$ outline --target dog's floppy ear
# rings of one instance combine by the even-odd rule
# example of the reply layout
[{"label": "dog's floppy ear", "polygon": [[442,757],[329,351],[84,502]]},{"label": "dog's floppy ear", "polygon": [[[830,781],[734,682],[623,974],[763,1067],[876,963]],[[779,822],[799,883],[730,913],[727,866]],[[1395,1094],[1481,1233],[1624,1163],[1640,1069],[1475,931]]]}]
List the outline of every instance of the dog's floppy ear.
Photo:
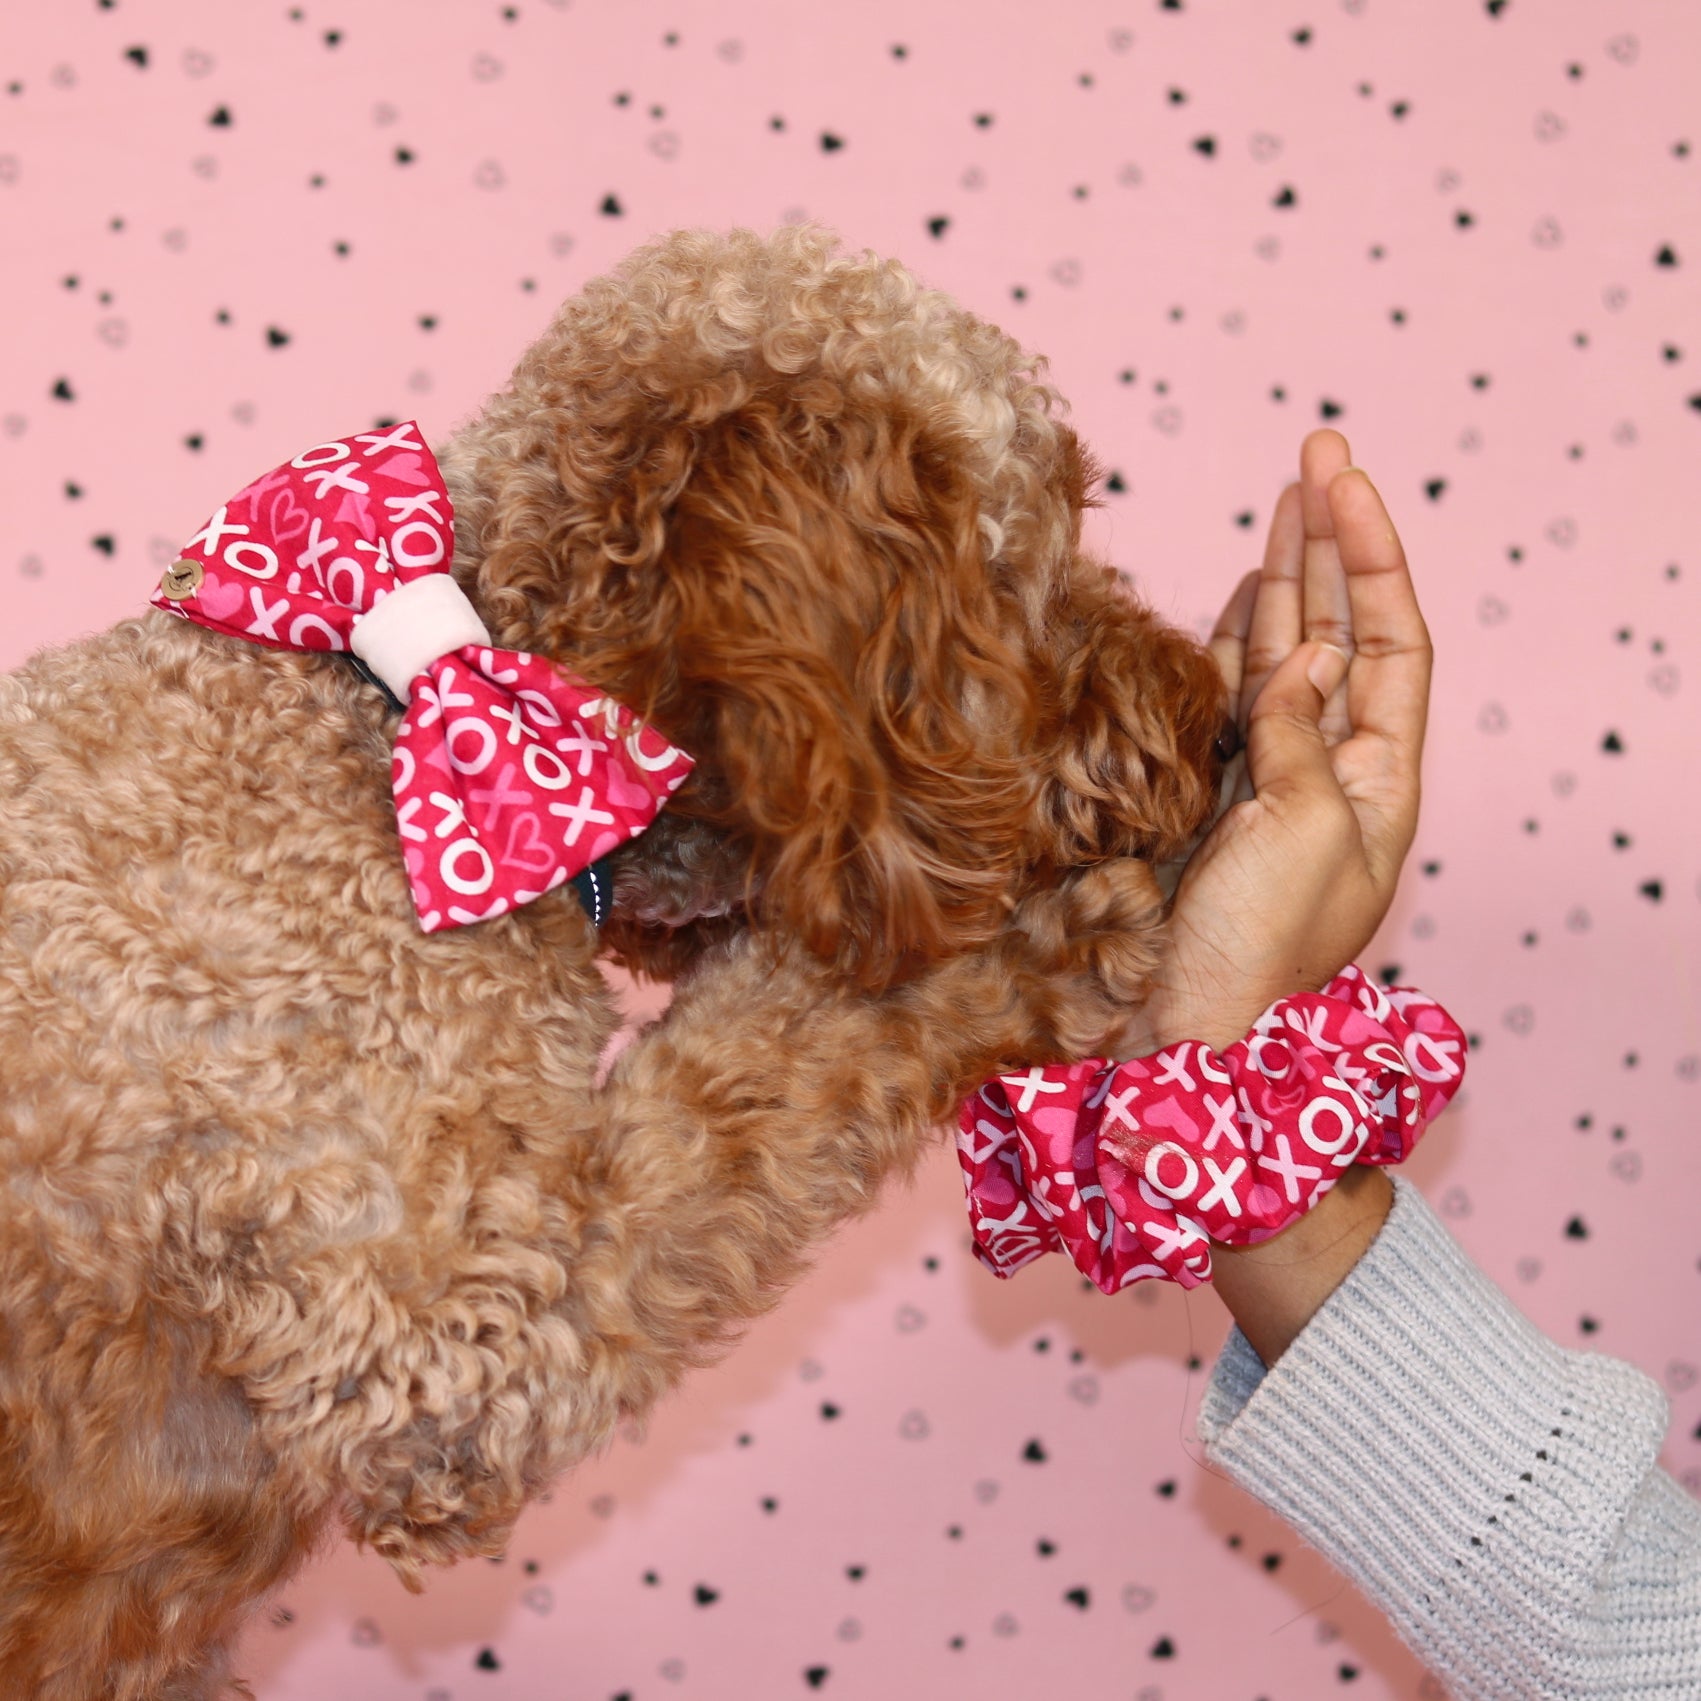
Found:
[{"label": "dog's floppy ear", "polygon": [[1075,561],[1069,620],[1050,633],[1051,659],[1064,711],[1060,736],[1048,762],[1038,813],[1039,856],[1065,867],[1131,854],[1162,861],[1181,853],[1215,808],[1218,766],[1212,753],[1227,711],[1226,691],[1210,651],[1139,603],[1119,572],[1083,556]]},{"label": "dog's floppy ear", "polygon": [[699,771],[674,803],[748,844],[752,920],[784,930],[872,990],[994,934],[1035,793],[1031,756],[1037,709],[1008,622],[988,583],[978,508],[957,454],[892,408],[784,410],[757,396],[701,433],[692,470],[672,507],[649,618],[675,687],[657,711],[668,734],[699,759]]}]

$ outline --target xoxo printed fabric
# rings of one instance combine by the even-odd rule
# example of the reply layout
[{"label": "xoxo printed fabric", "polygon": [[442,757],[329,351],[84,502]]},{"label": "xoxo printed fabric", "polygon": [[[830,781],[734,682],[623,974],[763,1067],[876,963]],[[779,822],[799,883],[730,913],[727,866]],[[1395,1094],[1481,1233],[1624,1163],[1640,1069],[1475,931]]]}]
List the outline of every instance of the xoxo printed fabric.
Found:
[{"label": "xoxo printed fabric", "polygon": [[[393,753],[392,782],[411,895],[424,931],[483,921],[534,900],[645,829],[688,774],[692,762],[624,708],[540,657],[469,643],[427,664],[413,680]],[[315,445],[241,490],[192,538],[152,600],[154,606],[247,641],[293,651],[348,652],[358,621],[394,590],[430,575],[447,575],[453,556],[453,509],[437,463],[412,421]]]},{"label": "xoxo printed fabric", "polygon": [[1252,1245],[1285,1229],[1316,1204],[1353,1162],[1384,1165],[1402,1162],[1463,1080],[1466,1038],[1444,1009],[1413,988],[1384,989],[1350,965],[1320,993],[1300,993],[1273,1003],[1244,1039],[1220,1055],[1192,1040],[1126,1063],[1092,1060],[1004,1075],[986,1083],[960,1110],[958,1143],[977,1258],[1003,1278],[1047,1251],[1066,1250],[1082,1273],[1108,1294],[1145,1278],[1167,1278],[1189,1288],[1211,1279],[1210,1243]]}]

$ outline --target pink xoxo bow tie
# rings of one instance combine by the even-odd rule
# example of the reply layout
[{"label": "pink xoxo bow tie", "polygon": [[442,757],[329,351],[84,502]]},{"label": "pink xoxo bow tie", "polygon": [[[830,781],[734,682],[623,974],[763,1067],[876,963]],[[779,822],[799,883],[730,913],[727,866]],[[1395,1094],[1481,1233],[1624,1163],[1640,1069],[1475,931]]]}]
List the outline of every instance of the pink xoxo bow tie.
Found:
[{"label": "pink xoxo bow tie", "polygon": [[436,461],[411,422],[313,446],[246,487],[216,512],[165,574],[151,604],[230,635],[281,649],[347,653],[359,659],[407,709],[395,740],[392,775],[399,831],[415,906],[425,932],[486,920],[537,899],[645,829],[691,770],[692,761],[622,706],[540,657],[494,648],[483,622],[451,576],[454,512]]}]

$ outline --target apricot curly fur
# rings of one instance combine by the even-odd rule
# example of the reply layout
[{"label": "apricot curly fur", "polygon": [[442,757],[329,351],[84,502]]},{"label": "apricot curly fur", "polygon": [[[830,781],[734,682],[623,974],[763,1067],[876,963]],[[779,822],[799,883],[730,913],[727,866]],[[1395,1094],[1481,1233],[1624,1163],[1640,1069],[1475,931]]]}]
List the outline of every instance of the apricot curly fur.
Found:
[{"label": "apricot curly fur", "polygon": [[[686,231],[651,245],[565,307],[501,392],[439,452],[457,508],[457,573],[499,642],[557,657],[650,716],[699,766],[658,824],[620,855],[616,916],[600,941],[565,892],[478,927],[424,936],[411,915],[386,778],[391,716],[340,663],[245,646],[155,613],[32,660],[0,687],[0,1701],[199,1701],[231,1690],[230,1645],[253,1604],[341,1530],[379,1550],[411,1587],[426,1565],[499,1550],[524,1503],[773,1304],[831,1230],[910,1168],[956,1103],[991,1071],[1092,1052],[1140,1000],[1157,956],[1164,904],[1148,860],[1176,853],[1211,814],[1221,685],[1201,648],[1158,622],[1077,540],[1093,474],[1037,362],[890,261],[838,254],[826,232],[798,227],[771,238]],[[616,1022],[598,951],[681,981],[669,1011],[598,1077]]]}]

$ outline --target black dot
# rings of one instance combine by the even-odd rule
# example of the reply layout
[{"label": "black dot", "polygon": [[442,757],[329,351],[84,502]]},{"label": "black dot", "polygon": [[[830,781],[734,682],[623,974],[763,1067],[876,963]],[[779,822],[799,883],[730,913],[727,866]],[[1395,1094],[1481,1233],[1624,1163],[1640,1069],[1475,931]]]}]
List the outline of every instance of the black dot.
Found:
[{"label": "black dot", "polygon": [[902,44],[893,44],[890,50],[892,57],[899,60],[906,59],[908,50],[906,46]]},{"label": "black dot", "polygon": [[719,1599],[719,1591],[707,1585],[699,1584],[694,1587],[694,1600],[699,1607],[712,1604]]},{"label": "black dot", "polygon": [[819,1407],[820,1415],[823,1421],[831,1421],[837,1419],[841,1414],[841,1410],[835,1403],[823,1401]]},{"label": "black dot", "polygon": [[1427,481],[1424,487],[1426,494],[1431,501],[1438,501],[1447,488],[1447,481],[1443,478],[1437,478]]},{"label": "black dot", "polygon": [[1378,969],[1378,980],[1385,986],[1391,987],[1398,984],[1401,971],[1400,965],[1395,964],[1385,964]]},{"label": "black dot", "polygon": [[1123,476],[1119,470],[1113,470],[1106,476],[1105,487],[1107,491],[1113,494],[1123,494],[1127,492],[1128,486]]},{"label": "black dot", "polygon": [[653,1571],[646,1571],[643,1575],[643,1580],[646,1585],[655,1586],[659,1584],[659,1577],[657,1573]]},{"label": "black dot", "polygon": [[1156,1485],[1156,1493],[1162,1497],[1172,1498],[1176,1492],[1177,1485],[1174,1479],[1167,1479]]},{"label": "black dot", "polygon": [[1055,1543],[1046,1538],[1039,1538],[1036,1542],[1036,1551],[1042,1557],[1050,1557],[1057,1551]]},{"label": "black dot", "polygon": [[1022,1453],[1022,1457],[1025,1461],[1035,1463],[1043,1463],[1047,1461],[1048,1456],[1041,1442],[1037,1437],[1027,1442]]},{"label": "black dot", "polygon": [[830,1668],[823,1666],[811,1666],[804,1671],[804,1677],[810,1688],[815,1689],[821,1688],[830,1674]]},{"label": "black dot", "polygon": [[1173,1658],[1175,1654],[1174,1645],[1170,1637],[1164,1636],[1157,1641],[1150,1650],[1150,1658],[1165,1659]]},{"label": "black dot", "polygon": [[1585,1314],[1579,1318],[1579,1330],[1585,1334],[1592,1334],[1598,1330],[1600,1326],[1599,1321]]},{"label": "black dot", "polygon": [[208,116],[207,124],[218,127],[230,127],[233,122],[232,115],[226,106],[220,105]]},{"label": "black dot", "polygon": [[1207,134],[1194,139],[1192,145],[1195,150],[1207,158],[1214,157],[1216,149],[1216,140],[1214,136]]},{"label": "black dot", "polygon": [[342,31],[334,29],[323,31],[323,41],[328,48],[334,48],[339,45],[342,39]]},{"label": "black dot", "polygon": [[1655,264],[1664,267],[1676,267],[1679,263],[1678,256],[1671,246],[1668,244],[1661,247],[1655,257]]},{"label": "black dot", "polygon": [[764,1497],[760,1503],[764,1512],[771,1514],[777,1511],[778,1505],[777,1499],[770,1497]]},{"label": "black dot", "polygon": [[438,322],[435,315],[420,315],[417,320],[421,329],[428,331],[435,329]]},{"label": "black dot", "polygon": [[56,399],[68,402],[73,402],[75,398],[69,381],[62,376],[56,382],[52,389],[51,394]]},{"label": "black dot", "polygon": [[404,146],[398,146],[394,151],[394,160],[399,165],[408,165],[414,161],[415,155],[412,150]]},{"label": "black dot", "polygon": [[831,132],[823,132],[819,139],[819,146],[823,152],[834,152],[843,148],[845,143],[842,138]]},{"label": "black dot", "polygon": [[1350,1682],[1355,1680],[1359,1674],[1359,1669],[1351,1664],[1343,1662],[1337,1666],[1337,1674],[1340,1682]]},{"label": "black dot", "polygon": [[1341,417],[1345,411],[1343,406],[1334,400],[1327,398],[1322,398],[1319,404],[1319,412],[1321,417],[1327,421]]},{"label": "black dot", "polygon": [[1663,882],[1656,878],[1643,882],[1638,888],[1639,893],[1653,902],[1657,903],[1663,900]]},{"label": "black dot", "polygon": [[110,558],[115,554],[116,545],[115,540],[110,534],[101,534],[90,538],[91,545],[105,555]]},{"label": "black dot", "polygon": [[1261,1563],[1266,1572],[1273,1572],[1278,1569],[1282,1562],[1282,1555],[1276,1552],[1269,1552],[1262,1556]]},{"label": "black dot", "polygon": [[1624,753],[1624,745],[1620,736],[1615,730],[1609,730],[1602,739],[1601,747],[1602,753],[1619,754]]},{"label": "black dot", "polygon": [[977,127],[986,128],[990,127],[994,121],[994,116],[990,111],[973,114],[973,122]]},{"label": "black dot", "polygon": [[1401,120],[1409,113],[1410,107],[1409,102],[1402,100],[1391,103],[1389,111],[1396,120]]},{"label": "black dot", "polygon": [[1461,209],[1455,212],[1454,219],[1455,225],[1460,229],[1473,227],[1475,221],[1474,216],[1468,211]]},{"label": "black dot", "polygon": [[481,1650],[473,1663],[477,1669],[488,1671],[501,1670],[500,1662],[494,1650],[487,1647]]},{"label": "black dot", "polygon": [[148,49],[143,44],[126,48],[124,56],[140,68],[146,69],[149,62]]},{"label": "black dot", "polygon": [[929,1255],[923,1258],[924,1267],[931,1272],[936,1271],[939,1267],[939,1261],[937,1257],[933,1255]]},{"label": "black dot", "polygon": [[1426,861],[1422,866],[1422,872],[1427,876],[1434,876],[1440,874],[1443,865],[1440,861]]},{"label": "black dot", "polygon": [[927,220],[927,227],[931,235],[936,239],[942,238],[949,226],[950,222],[949,218],[943,215],[937,215]]},{"label": "black dot", "polygon": [[1574,1215],[1567,1223],[1564,1231],[1567,1237],[1580,1240],[1588,1238],[1589,1230],[1580,1216]]},{"label": "black dot", "polygon": [[603,216],[616,217],[623,216],[624,210],[616,195],[609,193],[604,198],[600,204],[599,211]]},{"label": "black dot", "polygon": [[291,341],[291,335],[280,328],[274,326],[268,328],[266,333],[268,345],[274,348],[285,346]]},{"label": "black dot", "polygon": [[185,446],[193,451],[198,451],[203,447],[204,439],[200,433],[191,433],[184,438]]},{"label": "black dot", "polygon": [[845,1567],[847,1577],[853,1581],[859,1581],[864,1577],[866,1568],[860,1564],[853,1564]]},{"label": "black dot", "polygon": [[1312,31],[1305,26],[1291,31],[1290,39],[1298,46],[1308,46],[1312,39]]},{"label": "black dot", "polygon": [[775,131],[783,131],[785,128],[785,121],[782,116],[775,115],[770,118],[769,123],[769,127]]},{"label": "black dot", "polygon": [[1088,1610],[1090,1603],[1090,1597],[1089,1590],[1083,1586],[1078,1586],[1064,1592],[1064,1599],[1083,1611]]}]

